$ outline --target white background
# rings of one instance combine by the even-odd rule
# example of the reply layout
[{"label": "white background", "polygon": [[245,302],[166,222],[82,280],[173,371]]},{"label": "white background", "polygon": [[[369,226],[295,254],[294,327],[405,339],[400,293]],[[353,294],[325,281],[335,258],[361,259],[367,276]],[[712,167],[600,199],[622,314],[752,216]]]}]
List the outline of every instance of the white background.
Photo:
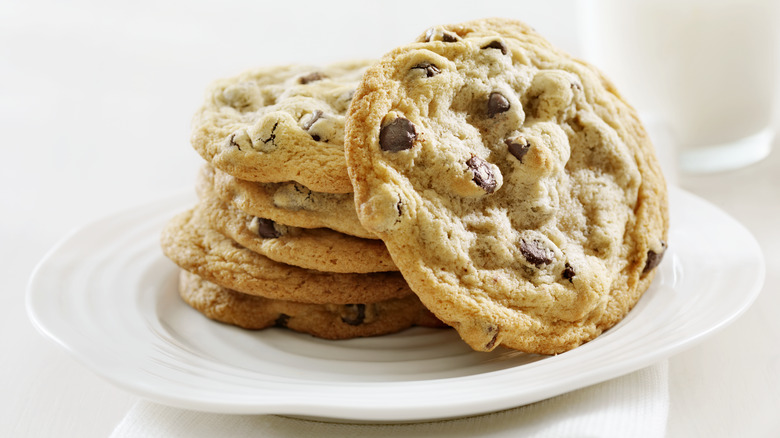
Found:
[{"label": "white background", "polygon": [[[201,101],[205,87],[212,80],[251,67],[295,62],[318,63],[358,57],[377,57],[393,47],[411,40],[432,25],[500,15],[525,20],[556,44],[578,56],[581,52],[576,0],[491,2],[425,1],[363,2],[285,1],[274,2],[78,1],[69,2],[6,0],[0,6],[0,280],[0,436],[106,437],[136,398],[104,382],[34,330],[24,311],[24,291],[31,271],[47,250],[70,230],[107,214],[192,185],[194,174],[201,160],[188,144],[190,118]],[[698,431],[710,436],[729,436],[744,430],[746,436],[766,436],[780,425],[773,413],[780,409],[780,372],[777,273],[780,267],[778,227],[768,221],[780,214],[777,152],[762,164],[730,174],[680,179],[684,186],[712,200],[748,225],[765,247],[770,278],[758,305],[730,329],[671,361],[672,407],[669,436],[689,436]]]}]

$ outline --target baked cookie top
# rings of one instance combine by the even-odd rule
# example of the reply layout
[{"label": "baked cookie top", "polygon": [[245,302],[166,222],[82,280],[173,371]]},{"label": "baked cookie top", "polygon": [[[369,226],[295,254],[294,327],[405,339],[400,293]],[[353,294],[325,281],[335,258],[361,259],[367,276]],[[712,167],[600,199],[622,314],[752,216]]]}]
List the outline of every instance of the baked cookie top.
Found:
[{"label": "baked cookie top", "polygon": [[346,193],[352,191],[344,160],[344,116],[358,82],[369,61],[351,61],[320,67],[293,65],[254,69],[230,78],[216,81],[209,87],[204,105],[194,115],[191,142],[195,150],[205,159],[226,172],[242,179],[265,182],[297,181],[313,190],[332,193]]},{"label": "baked cookie top", "polygon": [[351,105],[346,122],[346,155],[360,223],[384,240],[398,267],[422,302],[447,324],[452,325],[472,348],[486,351],[502,345],[523,351],[548,354],[561,353],[591,339],[621,319],[649,285],[664,250],[668,223],[666,186],[649,139],[636,114],[598,70],[556,48],[523,23],[502,19],[488,19],[431,28],[414,43],[390,52],[366,72]]}]

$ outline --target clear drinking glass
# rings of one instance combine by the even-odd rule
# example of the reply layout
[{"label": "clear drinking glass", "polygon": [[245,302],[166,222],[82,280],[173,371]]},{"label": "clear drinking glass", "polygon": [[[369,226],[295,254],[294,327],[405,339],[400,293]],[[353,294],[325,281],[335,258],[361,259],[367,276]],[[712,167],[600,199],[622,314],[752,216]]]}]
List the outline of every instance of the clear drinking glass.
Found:
[{"label": "clear drinking glass", "polygon": [[630,102],[649,118],[662,121],[668,129],[675,149],[676,165],[681,172],[700,173],[733,169],[759,161],[769,154],[774,135],[772,125],[778,94],[778,60],[780,53],[780,2],[776,0],[587,0],[581,4],[584,56],[607,74]]}]

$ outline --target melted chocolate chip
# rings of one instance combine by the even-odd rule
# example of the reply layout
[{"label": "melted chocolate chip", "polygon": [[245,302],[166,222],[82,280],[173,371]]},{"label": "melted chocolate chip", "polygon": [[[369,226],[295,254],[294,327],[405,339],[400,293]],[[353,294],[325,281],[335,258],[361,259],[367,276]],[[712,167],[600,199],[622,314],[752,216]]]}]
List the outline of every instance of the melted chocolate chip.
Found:
[{"label": "melted chocolate chip", "polygon": [[564,270],[562,274],[562,277],[567,280],[571,283],[576,273],[569,263],[566,263],[565,266]]},{"label": "melted chocolate chip", "polygon": [[291,317],[287,314],[281,313],[279,315],[275,321],[274,325],[278,327],[281,327],[286,328]]},{"label": "melted chocolate chip", "polygon": [[547,250],[542,246],[540,242],[535,240],[531,241],[522,240],[520,244],[520,249],[523,256],[531,263],[538,267],[552,262],[552,258]]},{"label": "melted chocolate chip", "polygon": [[323,112],[319,110],[315,110],[308,119],[305,124],[302,125],[302,129],[306,130],[308,131],[313,125],[316,121],[322,118],[323,118]]},{"label": "melted chocolate chip", "polygon": [[472,171],[474,175],[473,180],[476,185],[480,187],[488,193],[493,193],[497,185],[496,179],[490,166],[486,161],[476,156],[472,156],[466,163],[467,167]]},{"label": "melted chocolate chip", "polygon": [[[316,109],[310,116],[306,122],[302,125],[302,129],[309,131],[314,124],[319,120],[325,117],[322,111]],[[321,137],[316,134],[310,133],[312,139],[316,141],[320,141]]]},{"label": "melted chocolate chip", "polygon": [[437,66],[428,62],[422,62],[411,69],[421,69],[425,71],[426,77],[430,78],[440,73],[441,71]]},{"label": "melted chocolate chip", "polygon": [[485,349],[489,351],[490,350],[492,350],[495,346],[500,330],[498,327],[492,328],[494,327],[491,327],[488,332],[495,330],[495,334],[494,335],[489,342],[485,345]]},{"label": "melted chocolate chip", "polygon": [[396,152],[409,149],[413,146],[417,136],[415,126],[408,119],[402,118],[398,118],[381,128],[379,136],[379,140],[380,148],[385,151]]},{"label": "melted chocolate chip", "polygon": [[267,139],[259,138],[258,137],[258,142],[263,142],[261,143],[265,144],[271,143],[271,145],[276,146],[275,143],[275,132],[278,126],[279,122],[277,121],[272,128],[271,133]]},{"label": "melted chocolate chip", "polygon": [[509,110],[510,106],[509,102],[505,96],[498,92],[492,92],[489,96],[487,105],[487,109],[488,117],[493,117],[497,114],[505,112]]},{"label": "melted chocolate chip", "polygon": [[341,319],[346,324],[355,326],[363,324],[365,317],[366,304],[350,304],[344,306],[345,312]]},{"label": "melted chocolate chip", "polygon": [[509,152],[522,163],[523,158],[526,154],[530,148],[530,144],[527,139],[521,136],[515,138],[504,140]]},{"label": "melted chocolate chip", "polygon": [[236,134],[234,133],[230,135],[229,140],[229,144],[231,147],[235,147],[240,151],[241,151],[241,147],[240,146],[235,140]]},{"label": "melted chocolate chip", "polygon": [[662,249],[660,253],[656,253],[655,251],[649,250],[647,254],[646,264],[643,270],[643,274],[648,272],[657,267],[661,262],[665,253],[667,246],[666,242],[661,241]]},{"label": "melted chocolate chip", "polygon": [[281,233],[278,232],[275,227],[275,223],[273,220],[257,217],[258,229],[258,236],[265,238],[277,238],[281,236]]},{"label": "melted chocolate chip", "polygon": [[313,72],[299,78],[299,83],[302,84],[309,84],[307,83],[318,81],[327,78],[327,76],[320,72]]},{"label": "melted chocolate chip", "polygon": [[496,40],[491,42],[485,46],[482,47],[482,49],[499,49],[503,55],[505,55],[509,52],[506,46],[502,41]]}]

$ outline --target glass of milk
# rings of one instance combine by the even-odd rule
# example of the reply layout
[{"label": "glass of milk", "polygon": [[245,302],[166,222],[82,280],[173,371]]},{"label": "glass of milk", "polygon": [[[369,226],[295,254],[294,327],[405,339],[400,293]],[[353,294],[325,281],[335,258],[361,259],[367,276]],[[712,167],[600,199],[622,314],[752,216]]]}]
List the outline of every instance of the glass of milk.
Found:
[{"label": "glass of milk", "polygon": [[674,145],[675,164],[666,166],[687,173],[704,173],[738,168],[759,161],[769,154],[774,133],[771,127],[778,98],[780,43],[780,0],[587,0],[581,4],[584,56],[602,70],[612,79],[619,90],[650,124],[651,138],[654,124],[660,122]]}]

